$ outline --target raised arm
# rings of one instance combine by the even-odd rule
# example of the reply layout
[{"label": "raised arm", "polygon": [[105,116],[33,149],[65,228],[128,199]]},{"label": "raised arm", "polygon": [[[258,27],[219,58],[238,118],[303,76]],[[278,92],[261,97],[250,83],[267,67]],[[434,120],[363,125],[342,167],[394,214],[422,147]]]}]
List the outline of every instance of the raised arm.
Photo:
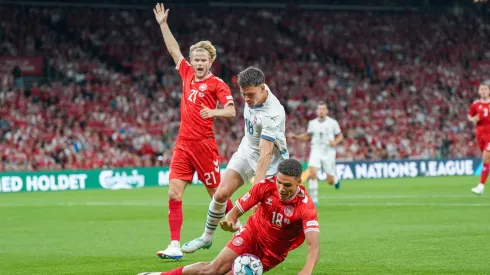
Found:
[{"label": "raised arm", "polygon": [[169,11],[169,9],[165,10],[163,4],[160,3],[155,6],[154,12],[156,20],[160,26],[166,47],[173,59],[176,65],[183,57],[178,43],[172,34],[168,25],[167,22]]}]

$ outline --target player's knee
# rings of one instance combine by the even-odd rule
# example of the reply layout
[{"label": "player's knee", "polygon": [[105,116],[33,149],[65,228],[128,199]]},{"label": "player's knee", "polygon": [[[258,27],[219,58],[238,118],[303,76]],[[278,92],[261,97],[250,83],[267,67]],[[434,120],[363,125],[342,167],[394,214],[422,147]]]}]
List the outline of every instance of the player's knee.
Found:
[{"label": "player's knee", "polygon": [[180,191],[175,188],[169,188],[168,195],[168,199],[171,200],[179,201],[182,200],[182,199],[183,192]]},{"label": "player's knee", "polygon": [[225,203],[231,196],[230,192],[225,188],[218,188],[215,193],[213,197],[213,199],[217,202],[221,203]]},{"label": "player's knee", "polygon": [[328,177],[327,179],[327,183],[331,185],[333,185],[335,182],[333,177]]}]

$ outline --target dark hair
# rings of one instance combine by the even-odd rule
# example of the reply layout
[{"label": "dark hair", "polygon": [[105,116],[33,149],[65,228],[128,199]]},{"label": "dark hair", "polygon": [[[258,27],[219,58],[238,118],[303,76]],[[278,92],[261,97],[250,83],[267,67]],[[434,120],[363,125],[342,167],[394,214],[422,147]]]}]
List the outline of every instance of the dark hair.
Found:
[{"label": "dark hair", "polygon": [[278,167],[278,172],[279,172],[284,175],[288,176],[297,177],[295,178],[301,177],[303,171],[302,166],[300,162],[294,159],[286,159],[281,162]]},{"label": "dark hair", "polygon": [[490,88],[490,81],[486,80],[487,81],[482,81],[481,80],[480,85],[482,85],[486,86]]},{"label": "dark hair", "polygon": [[252,87],[257,87],[265,83],[265,78],[264,74],[260,69],[253,67],[249,67],[239,73],[238,76],[238,84],[243,88]]},{"label": "dark hair", "polygon": [[324,101],[319,101],[317,104],[317,106],[319,106],[323,105],[327,106],[326,102]]}]

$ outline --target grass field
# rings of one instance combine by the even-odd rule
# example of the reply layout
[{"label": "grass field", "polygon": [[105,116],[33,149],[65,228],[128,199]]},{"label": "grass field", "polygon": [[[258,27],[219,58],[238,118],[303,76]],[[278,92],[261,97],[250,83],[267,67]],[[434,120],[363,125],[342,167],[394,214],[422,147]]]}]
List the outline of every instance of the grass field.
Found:
[{"label": "grass field", "polygon": [[[314,274],[490,274],[490,188],[487,196],[477,197],[469,191],[479,179],[475,177],[443,177],[437,178],[426,178],[344,181],[341,189],[337,191],[322,183],[320,191],[321,198],[319,212],[321,227],[322,255]],[[135,274],[145,271],[165,271],[183,264],[212,260],[230,238],[230,234],[219,230],[212,249],[188,255],[181,262],[167,262],[156,258],[156,252],[168,245],[166,187],[131,190],[109,191],[105,190],[34,193],[0,194],[0,274]],[[203,229],[209,198],[202,186],[191,186],[186,191],[184,202],[184,225],[182,235],[183,242],[200,235]],[[290,253],[288,259],[268,274],[297,274],[305,261],[306,249],[305,245]],[[246,191],[248,185],[239,192]]]}]

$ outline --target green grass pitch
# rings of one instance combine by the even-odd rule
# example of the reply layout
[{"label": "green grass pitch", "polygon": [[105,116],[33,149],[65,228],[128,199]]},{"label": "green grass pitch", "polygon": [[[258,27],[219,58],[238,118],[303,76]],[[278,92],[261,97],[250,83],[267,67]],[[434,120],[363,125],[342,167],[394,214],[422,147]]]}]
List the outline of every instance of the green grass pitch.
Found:
[{"label": "green grass pitch", "polygon": [[[319,215],[321,226],[321,257],[314,274],[490,274],[490,187],[486,196],[477,197],[470,192],[479,179],[475,177],[441,177],[437,178],[425,178],[343,181],[341,189],[337,191],[323,182],[320,186],[320,200]],[[167,204],[166,199],[167,187],[112,191],[105,190],[39,193],[0,194],[0,274],[10,275],[17,274],[135,274],[145,271],[167,271],[180,265],[212,260],[231,237],[229,233],[218,230],[212,249],[185,256],[181,262],[169,262],[156,258],[156,252],[168,246]],[[182,242],[198,236],[203,230],[209,198],[203,186],[189,186],[184,197],[184,224],[182,232]],[[303,266],[307,249],[304,245],[291,253],[286,261],[267,274],[297,274]],[[244,186],[238,193],[243,194],[250,186]]]}]

